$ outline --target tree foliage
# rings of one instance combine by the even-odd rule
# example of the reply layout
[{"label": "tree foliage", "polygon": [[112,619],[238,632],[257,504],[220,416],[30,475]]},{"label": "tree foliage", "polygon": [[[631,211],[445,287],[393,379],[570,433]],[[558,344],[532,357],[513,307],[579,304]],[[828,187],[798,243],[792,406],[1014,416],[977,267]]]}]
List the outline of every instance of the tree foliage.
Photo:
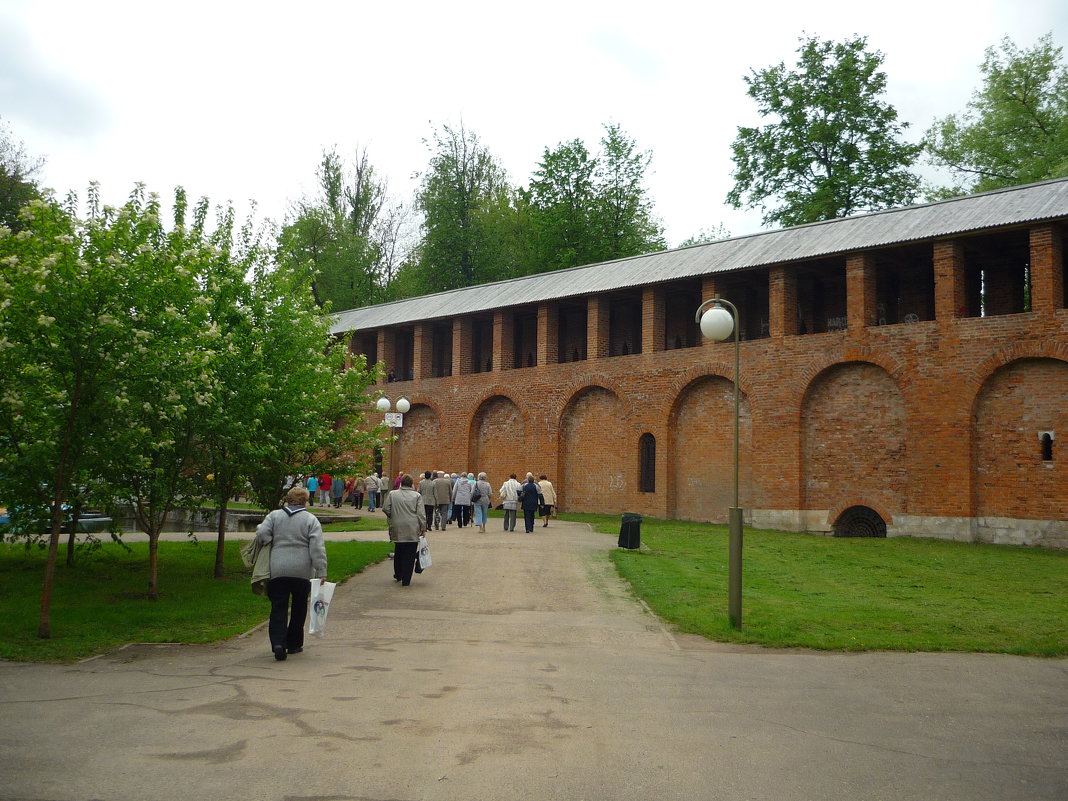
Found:
[{"label": "tree foliage", "polygon": [[30,157],[23,144],[15,139],[8,126],[0,118],[0,224],[17,231],[21,226],[18,213],[21,208],[40,195],[34,176],[40,169],[44,162],[42,158]]},{"label": "tree foliage", "polygon": [[921,147],[901,140],[908,123],[899,123],[896,110],[881,98],[886,88],[886,74],[880,70],[884,55],[868,51],[865,36],[838,43],[824,42],[814,38],[802,39],[796,68],[791,71],[782,63],[746,76],[749,96],[757,102],[760,115],[776,120],[759,128],[741,127],[732,146],[735,184],[726,199],[734,208],[761,207],[766,225],[796,225],[911,203],[919,192],[919,178],[911,171]]},{"label": "tree foliage", "polygon": [[[191,215],[183,191],[176,192],[174,225],[163,224],[159,200],[139,186],[121,208],[102,207],[95,187],[90,190],[87,216],[80,219],[74,197],[63,206],[49,198],[35,200],[20,213],[21,231],[0,226],[0,370],[6,379],[0,397],[0,495],[11,507],[50,510],[47,568],[41,603],[40,636],[51,636],[50,607],[56,552],[67,500],[119,500],[132,504],[140,527],[150,536],[149,597],[158,597],[157,543],[169,510],[193,506],[236,481],[239,473],[249,478],[299,472],[312,463],[358,465],[373,443],[375,431],[360,433],[371,375],[359,368],[340,375],[343,346],[330,341],[328,323],[310,296],[304,274],[294,268],[271,269],[270,253],[248,225],[235,232],[232,209],[223,208],[209,231],[207,200],[199,201]],[[279,477],[267,505],[276,506],[281,493]]]},{"label": "tree foliage", "polygon": [[626,135],[618,125],[606,125],[599,154],[591,156],[584,142],[575,139],[546,150],[524,195],[529,212],[527,235],[532,243],[529,252],[531,261],[525,272],[541,272],[651,252],[665,247],[662,227],[653,214],[653,205],[644,186],[645,174],[651,161],[651,153],[637,150],[636,143]]},{"label": "tree foliage", "polygon": [[280,262],[304,269],[319,307],[342,310],[380,302],[385,299],[389,283],[393,280],[404,257],[403,240],[407,214],[403,205],[389,201],[387,183],[370,163],[366,150],[358,152],[355,163],[350,168],[334,150],[324,152],[317,174],[320,192],[317,197],[299,201],[279,235],[278,257]]},{"label": "tree foliage", "polygon": [[411,268],[415,275],[406,277],[411,287],[425,293],[444,291],[508,277],[514,274],[513,233],[510,222],[513,212],[513,192],[504,169],[474,132],[444,125],[433,134],[432,154],[417,196],[416,205],[423,215],[423,233],[417,256]]},{"label": "tree foliage", "polygon": [[1068,70],[1062,62],[1062,49],[1054,46],[1051,35],[1046,34],[1030,49],[1020,49],[1006,36],[998,47],[987,48],[981,68],[984,86],[976,91],[963,114],[945,116],[927,130],[925,142],[932,163],[951,170],[956,180],[953,186],[943,189],[934,196],[949,196],[985,191],[1068,175]]}]

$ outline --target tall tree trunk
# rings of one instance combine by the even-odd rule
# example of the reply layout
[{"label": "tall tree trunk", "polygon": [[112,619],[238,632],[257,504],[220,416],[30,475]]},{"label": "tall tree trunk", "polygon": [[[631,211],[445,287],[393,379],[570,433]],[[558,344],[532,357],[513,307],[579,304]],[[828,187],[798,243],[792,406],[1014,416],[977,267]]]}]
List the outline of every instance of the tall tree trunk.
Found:
[{"label": "tall tree trunk", "polygon": [[224,564],[226,528],[229,500],[230,494],[221,492],[223,488],[220,488],[218,514],[218,531],[214,570],[214,578],[219,579],[224,578]]},{"label": "tall tree trunk", "polygon": [[157,530],[147,532],[149,537],[149,574],[148,599],[154,601],[158,600],[158,547],[160,532],[157,528]]},{"label": "tall tree trunk", "polygon": [[66,563],[67,567],[73,567],[74,563],[74,553],[76,541],[77,528],[82,507],[81,501],[76,501],[73,505],[69,526],[66,555]]},{"label": "tall tree trunk", "polygon": [[62,491],[58,485],[54,491],[50,534],[43,587],[41,596],[38,634],[39,638],[48,639],[51,635],[51,628],[50,613],[58,548],[63,516],[62,503]]}]

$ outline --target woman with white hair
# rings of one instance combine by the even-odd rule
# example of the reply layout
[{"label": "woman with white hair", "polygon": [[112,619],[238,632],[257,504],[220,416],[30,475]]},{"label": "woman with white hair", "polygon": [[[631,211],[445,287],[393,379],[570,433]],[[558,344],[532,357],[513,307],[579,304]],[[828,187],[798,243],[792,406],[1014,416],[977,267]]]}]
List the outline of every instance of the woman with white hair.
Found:
[{"label": "woman with white hair", "polygon": [[491,500],[492,488],[487,479],[487,474],[481,471],[473,489],[472,500],[475,516],[475,525],[479,526],[479,531],[485,533],[488,510]]}]

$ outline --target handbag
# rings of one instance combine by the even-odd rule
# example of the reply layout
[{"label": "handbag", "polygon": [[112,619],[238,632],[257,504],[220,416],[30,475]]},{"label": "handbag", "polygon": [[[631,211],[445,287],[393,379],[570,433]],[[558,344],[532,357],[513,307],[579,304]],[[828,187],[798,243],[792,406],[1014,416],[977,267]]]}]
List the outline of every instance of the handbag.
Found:
[{"label": "handbag", "polygon": [[477,504],[481,502],[482,498],[482,493],[480,489],[476,483],[476,485],[471,496],[471,500],[473,504]]},{"label": "handbag", "polygon": [[417,552],[417,563],[421,572],[432,565],[431,555],[428,543],[426,537],[421,535],[419,541]]},{"label": "handbag", "polygon": [[323,582],[313,579],[311,593],[309,601],[310,607],[308,619],[308,634],[320,637],[325,637],[325,627],[329,608],[336,585],[334,582]]}]

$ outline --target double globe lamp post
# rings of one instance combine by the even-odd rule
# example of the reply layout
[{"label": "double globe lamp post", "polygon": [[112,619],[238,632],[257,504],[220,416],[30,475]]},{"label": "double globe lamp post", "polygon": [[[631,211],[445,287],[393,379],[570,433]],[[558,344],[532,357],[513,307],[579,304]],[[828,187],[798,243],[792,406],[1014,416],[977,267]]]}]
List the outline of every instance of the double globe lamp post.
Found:
[{"label": "double globe lamp post", "polygon": [[394,439],[392,429],[402,427],[403,423],[403,415],[407,413],[411,407],[409,400],[403,396],[397,400],[395,405],[396,413],[392,412],[393,405],[389,399],[383,396],[376,401],[376,409],[385,415],[384,423],[391,429],[389,459],[389,465],[385,471],[387,484],[392,488],[395,468],[393,464],[394,458]]},{"label": "double globe lamp post", "polygon": [[742,629],[742,561],[743,539],[743,512],[739,504],[739,419],[740,413],[739,372],[739,337],[738,310],[733,304],[716,295],[713,299],[702,303],[697,311],[695,320],[699,325],[703,336],[717,342],[725,341],[734,333],[734,420],[733,443],[733,504],[729,510],[729,546],[728,565],[729,573],[728,596],[728,616],[731,626],[736,629]]}]

